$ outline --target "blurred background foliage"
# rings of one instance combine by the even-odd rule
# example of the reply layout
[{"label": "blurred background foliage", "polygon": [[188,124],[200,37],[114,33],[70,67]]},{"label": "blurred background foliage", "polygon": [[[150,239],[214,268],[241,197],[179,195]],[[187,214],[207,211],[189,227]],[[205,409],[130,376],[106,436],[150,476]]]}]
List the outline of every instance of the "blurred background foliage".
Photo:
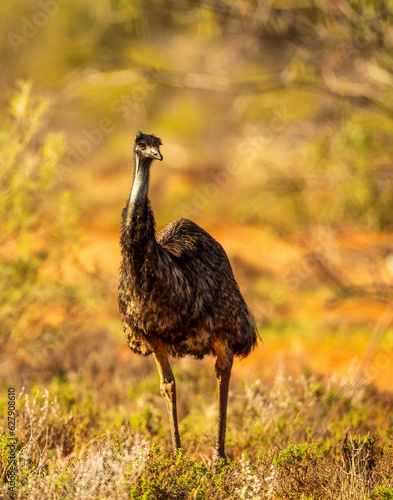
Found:
[{"label": "blurred background foliage", "polygon": [[76,286],[64,278],[64,259],[76,251],[78,238],[76,227],[77,211],[71,192],[61,187],[57,177],[58,163],[65,150],[65,142],[63,134],[51,130],[47,123],[51,99],[33,94],[31,81],[17,81],[9,99],[9,104],[0,132],[1,184],[3,188],[0,203],[1,224],[2,228],[0,260],[1,298],[1,348],[3,352],[17,356],[26,352],[37,361],[48,346],[60,338],[73,326],[78,315],[76,311],[84,301]]},{"label": "blurred background foliage", "polygon": [[[138,128],[153,131],[164,137],[169,167],[182,170],[167,182],[168,171],[157,172],[158,184],[165,187],[157,203],[164,218],[179,208],[179,199],[190,199],[194,182],[185,176],[185,170],[227,169],[230,160],[242,164],[238,181],[227,186],[233,210],[241,219],[270,224],[274,230],[291,231],[317,223],[331,225],[356,224],[368,229],[386,229],[392,227],[390,159],[391,155],[392,83],[392,2],[340,1],[209,2],[177,1],[153,2],[100,0],[94,3],[87,0],[75,4],[54,0],[1,6],[2,30],[6,35],[1,48],[2,64],[0,82],[3,96],[19,78],[31,78],[36,88],[51,96],[54,107],[49,127],[65,131],[69,150],[64,164],[72,172],[86,168],[111,171],[129,161],[131,137]],[[220,204],[217,196],[210,205]]]},{"label": "blurred background foliage", "polygon": [[[211,0],[203,2],[187,0],[82,0],[76,3],[63,0],[32,1],[0,4],[0,26],[4,35],[0,46],[1,144],[1,254],[2,306],[0,319],[3,351],[24,348],[36,339],[52,341],[91,322],[119,337],[120,324],[116,312],[116,279],[119,260],[117,245],[120,215],[132,183],[132,140],[139,129],[162,137],[164,164],[155,166],[150,189],[158,226],[185,215],[213,232],[226,246],[239,280],[259,324],[267,326],[277,314],[282,324],[299,308],[299,293],[314,293],[323,304],[333,291],[347,294],[355,288],[387,304],[391,294],[390,235],[393,225],[393,180],[391,131],[393,123],[393,1],[323,0]],[[358,258],[342,251],[342,237],[353,252],[358,244]],[[360,245],[351,235],[368,234],[368,244]],[[318,279],[330,288],[316,291]],[[311,253],[312,265],[302,270]]]}]

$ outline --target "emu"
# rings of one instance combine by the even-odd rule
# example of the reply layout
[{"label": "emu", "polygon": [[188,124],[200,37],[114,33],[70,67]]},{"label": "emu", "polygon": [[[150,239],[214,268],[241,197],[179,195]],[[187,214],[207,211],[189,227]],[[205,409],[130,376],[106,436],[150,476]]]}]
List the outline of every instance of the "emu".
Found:
[{"label": "emu", "polygon": [[225,442],[228,389],[234,356],[246,357],[257,343],[257,334],[254,320],[236,283],[230,263],[222,246],[197,224],[184,218],[171,222],[156,234],[154,217],[148,197],[150,169],[153,160],[164,160],[160,150],[162,143],[157,136],[138,133],[134,144],[135,173],[131,194],[122,214],[122,227],[120,243],[122,258],[120,281],[118,291],[118,302],[124,330],[130,349],[138,354],[147,355],[153,354],[159,373],[161,394],[165,400],[170,422],[172,443],[174,454],[181,446],[177,420],[175,380],[167,356],[182,357],[189,355],[201,360],[206,355],[216,356],[215,369],[219,391],[219,408],[218,431],[213,458],[214,465],[221,458],[225,459]]}]

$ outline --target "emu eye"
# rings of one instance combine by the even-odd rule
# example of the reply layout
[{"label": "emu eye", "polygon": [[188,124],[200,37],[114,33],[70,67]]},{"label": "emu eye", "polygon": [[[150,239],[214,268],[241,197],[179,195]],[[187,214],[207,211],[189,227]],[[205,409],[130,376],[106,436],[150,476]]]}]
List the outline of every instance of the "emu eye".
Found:
[{"label": "emu eye", "polygon": [[139,145],[140,149],[145,150],[146,148],[146,144],[142,143]]}]

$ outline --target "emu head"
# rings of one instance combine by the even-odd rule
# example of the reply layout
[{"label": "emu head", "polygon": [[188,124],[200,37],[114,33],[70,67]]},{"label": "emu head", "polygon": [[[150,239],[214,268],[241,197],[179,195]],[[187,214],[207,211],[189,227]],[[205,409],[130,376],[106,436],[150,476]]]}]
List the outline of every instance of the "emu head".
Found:
[{"label": "emu head", "polygon": [[141,158],[146,158],[157,159],[161,161],[164,159],[158,147],[163,144],[160,139],[153,135],[144,134],[140,131],[137,136],[135,141],[134,150],[135,154]]}]

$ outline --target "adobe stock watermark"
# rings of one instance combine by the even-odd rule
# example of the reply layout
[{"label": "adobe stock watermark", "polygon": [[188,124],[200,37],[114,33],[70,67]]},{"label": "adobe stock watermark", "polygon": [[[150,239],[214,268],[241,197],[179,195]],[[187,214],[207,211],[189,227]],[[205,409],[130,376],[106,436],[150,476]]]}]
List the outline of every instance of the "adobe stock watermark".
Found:
[{"label": "adobe stock watermark", "polygon": [[[194,188],[192,192],[190,202],[181,204],[179,208],[182,216],[188,217],[197,214],[208,206],[211,201],[219,195],[223,188],[229,185],[233,178],[240,174],[243,171],[242,164],[236,161],[230,161],[223,170],[209,172],[210,180],[204,184],[203,188]],[[285,131],[294,115],[290,114],[285,106],[283,109],[274,111],[273,116],[266,125],[259,127],[253,127],[252,135],[249,135],[242,140],[238,147],[238,152],[243,156],[246,163],[253,161],[274,139],[277,135]]]},{"label": "adobe stock watermark", "polygon": [[183,203],[178,207],[183,217],[189,217],[198,214],[199,212],[207,207],[211,200],[217,197],[223,188],[230,184],[232,178],[240,173],[241,169],[240,163],[236,162],[230,162],[224,170],[209,172],[210,181],[205,183],[202,188],[194,188],[192,192],[190,203]]},{"label": "adobe stock watermark", "polygon": [[[393,366],[393,336],[386,338],[388,334],[392,334],[393,316],[393,302],[391,302],[382,314],[371,337],[365,350],[359,366],[352,380],[355,385],[360,379],[376,382],[382,374],[392,370]],[[328,266],[330,260],[333,260],[337,253],[335,247],[330,245],[328,240],[318,246],[312,253],[305,256],[299,264],[288,271],[284,276],[284,282],[295,290],[299,289],[306,280],[311,276],[315,275],[321,264]]]},{"label": "adobe stock watermark", "polygon": [[[92,308],[85,308],[81,305],[77,310],[73,312],[75,318],[67,321],[61,329],[61,333],[52,341],[46,345],[41,345],[33,351],[35,362],[41,365],[48,362],[52,362],[61,353],[65,343],[69,340],[76,338],[81,330],[86,326],[95,323],[97,319],[97,310]],[[92,292],[92,296],[99,300],[103,307],[111,303],[115,298],[117,294],[118,283],[119,281],[118,276],[113,276],[104,281],[96,280]]]},{"label": "adobe stock watermark", "polygon": [[24,15],[21,19],[20,33],[10,32],[7,35],[8,40],[16,55],[19,53],[22,47],[26,46],[31,40],[37,36],[39,30],[47,26],[50,20],[54,18],[59,12],[61,6],[67,4],[71,0],[39,0],[38,4],[40,8],[29,18]]},{"label": "adobe stock watermark", "polygon": [[109,118],[102,118],[99,122],[97,127],[90,129],[85,129],[81,132],[82,137],[73,148],[68,148],[65,155],[59,164],[57,174],[58,178],[61,178],[65,172],[70,170],[75,166],[80,163],[94,151],[103,141],[105,136],[114,132],[116,128],[113,121]]},{"label": "adobe stock watermark", "polygon": [[[64,174],[74,168],[95,151],[102,143],[105,137],[116,131],[116,121],[110,117],[105,117],[100,120],[97,127],[89,129],[84,129],[81,134],[81,137],[73,147],[68,148],[66,154],[58,165],[57,176],[61,179]],[[149,92],[156,88],[158,84],[151,76],[146,76],[142,78],[140,83],[114,100],[111,104],[110,108],[112,113],[122,120],[126,120],[141,104],[147,97]]]},{"label": "adobe stock watermark", "polygon": [[[309,277],[315,275],[316,269],[318,265],[318,260],[326,263],[335,256],[335,251],[329,240],[323,240],[316,246],[313,252],[305,256],[303,256],[300,262],[290,268],[283,276],[283,282],[285,286],[289,286],[293,290],[298,290]],[[264,320],[268,320],[275,312],[277,307],[278,307],[285,302],[285,294],[281,289],[276,289],[271,292],[270,296],[259,304],[256,309],[256,313],[260,315]]]}]

